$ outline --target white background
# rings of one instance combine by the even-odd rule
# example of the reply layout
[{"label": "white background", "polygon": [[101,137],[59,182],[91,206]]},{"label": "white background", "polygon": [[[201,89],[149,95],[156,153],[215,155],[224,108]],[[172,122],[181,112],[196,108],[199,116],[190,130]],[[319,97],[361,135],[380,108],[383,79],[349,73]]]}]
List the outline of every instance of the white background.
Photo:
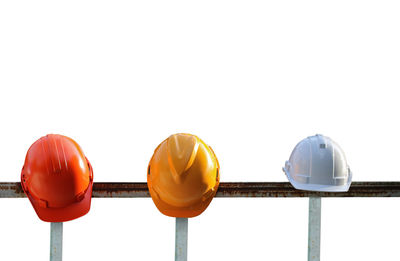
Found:
[{"label": "white background", "polygon": [[[346,0],[324,1],[234,1],[214,0],[192,1],[91,1],[87,0],[45,1],[10,0],[0,2],[0,181],[18,181],[27,149],[35,140],[48,133],[68,135],[78,142],[93,165],[95,181],[145,182],[148,162],[156,146],[169,135],[178,132],[194,133],[213,147],[221,166],[221,181],[287,181],[281,168],[298,141],[319,132],[330,137],[343,147],[356,181],[399,181],[400,107],[398,90],[400,86],[400,4],[396,1],[362,1]],[[189,220],[189,260],[306,260],[308,199],[224,199],[216,198],[202,215]],[[64,260],[174,260],[174,219],[160,214],[150,199],[93,199],[90,214],[64,225]],[[400,260],[398,245],[400,209],[400,198],[339,198],[322,200],[322,260]],[[49,252],[49,224],[39,220],[27,199],[0,199],[0,260],[47,260]]]}]

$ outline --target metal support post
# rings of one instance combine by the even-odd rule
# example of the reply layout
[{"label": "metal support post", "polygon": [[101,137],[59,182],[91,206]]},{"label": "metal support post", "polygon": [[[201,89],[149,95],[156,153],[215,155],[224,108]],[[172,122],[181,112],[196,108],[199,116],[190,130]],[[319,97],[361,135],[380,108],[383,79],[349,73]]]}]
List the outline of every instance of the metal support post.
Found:
[{"label": "metal support post", "polygon": [[309,197],[309,213],[308,236],[308,261],[320,261],[320,246],[321,224],[321,197]]},{"label": "metal support post", "polygon": [[62,261],[62,246],[63,228],[63,224],[62,222],[58,222],[56,223],[52,222],[51,224],[50,241],[50,261]]},{"label": "metal support post", "polygon": [[188,234],[188,218],[176,218],[176,223],[175,244],[175,261],[187,261],[187,254]]}]

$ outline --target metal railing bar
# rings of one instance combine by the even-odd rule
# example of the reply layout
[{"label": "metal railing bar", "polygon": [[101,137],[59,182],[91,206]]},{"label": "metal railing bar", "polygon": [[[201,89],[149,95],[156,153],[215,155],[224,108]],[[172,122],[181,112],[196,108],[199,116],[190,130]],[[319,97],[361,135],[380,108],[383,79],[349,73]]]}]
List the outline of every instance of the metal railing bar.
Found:
[{"label": "metal railing bar", "polygon": [[[324,192],[304,191],[295,189],[289,182],[224,182],[219,185],[216,197],[400,197],[400,182],[353,182],[348,192]],[[97,198],[141,198],[150,197],[146,182],[136,183],[108,182],[94,182],[92,197]],[[0,198],[23,198],[25,195],[19,182],[0,182]]]}]

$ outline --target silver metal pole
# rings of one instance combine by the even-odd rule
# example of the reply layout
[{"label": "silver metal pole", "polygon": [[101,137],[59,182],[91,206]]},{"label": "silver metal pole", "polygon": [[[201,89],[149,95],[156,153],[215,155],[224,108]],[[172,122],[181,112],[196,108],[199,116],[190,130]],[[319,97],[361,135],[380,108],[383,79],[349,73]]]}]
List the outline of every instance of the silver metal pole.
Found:
[{"label": "silver metal pole", "polygon": [[175,244],[175,261],[187,261],[187,254],[188,234],[188,218],[176,218],[176,223]]},{"label": "silver metal pole", "polygon": [[321,197],[309,197],[309,213],[308,236],[308,261],[320,261],[320,246],[321,224]]},{"label": "silver metal pole", "polygon": [[63,223],[61,222],[53,223],[52,221],[51,225],[50,240],[50,261],[62,261],[62,247],[63,227]]}]

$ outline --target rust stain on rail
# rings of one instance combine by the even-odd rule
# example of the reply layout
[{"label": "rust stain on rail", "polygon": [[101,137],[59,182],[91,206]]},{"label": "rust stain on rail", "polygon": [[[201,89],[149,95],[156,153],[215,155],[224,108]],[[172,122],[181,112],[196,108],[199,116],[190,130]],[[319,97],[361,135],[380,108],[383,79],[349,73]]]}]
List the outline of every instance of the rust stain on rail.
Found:
[{"label": "rust stain on rail", "polygon": [[92,196],[95,197],[146,197],[150,197],[150,195],[147,187],[147,183],[94,183]]},{"label": "rust stain on rail", "polygon": [[348,192],[320,192],[297,190],[288,182],[262,182],[242,183],[222,183],[218,191],[217,196],[222,197],[400,197],[400,182],[353,182]]},{"label": "rust stain on rail", "polygon": [[20,182],[0,182],[0,198],[19,198],[26,197],[23,190],[21,185]]},{"label": "rust stain on rail", "polygon": [[[216,197],[400,197],[400,182],[353,182],[348,192],[317,192],[298,190],[294,189],[290,183],[286,182],[221,182]],[[146,183],[132,183],[110,182],[103,183],[101,182],[95,182],[93,188],[93,198],[144,198],[150,196]],[[19,182],[0,182],[0,198],[19,198],[26,197]]]}]

